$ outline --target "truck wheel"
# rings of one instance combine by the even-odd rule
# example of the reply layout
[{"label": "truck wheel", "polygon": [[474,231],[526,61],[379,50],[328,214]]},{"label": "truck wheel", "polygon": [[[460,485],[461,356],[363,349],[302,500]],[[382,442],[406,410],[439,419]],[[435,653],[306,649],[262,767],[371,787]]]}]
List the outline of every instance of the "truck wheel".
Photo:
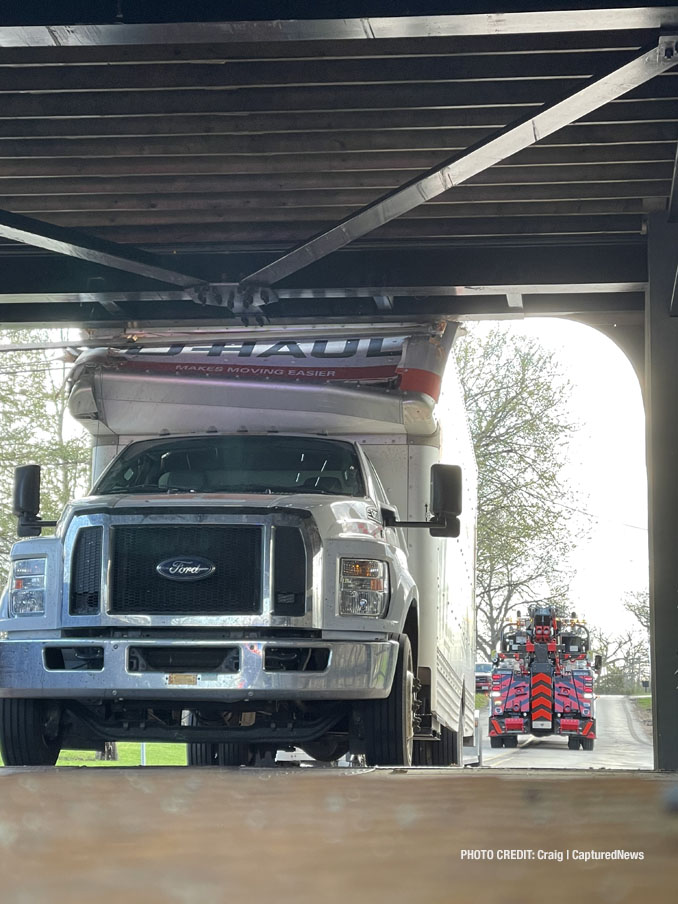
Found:
[{"label": "truck wheel", "polygon": [[400,635],[398,658],[392,688],[388,698],[368,701],[359,705],[357,711],[361,719],[367,765],[384,765],[407,766],[412,764],[414,726],[413,722],[414,700],[414,681],[412,651],[409,638],[405,635]]},{"label": "truck wheel", "polygon": [[412,761],[414,765],[443,767],[463,764],[463,728],[464,718],[462,710],[459,719],[459,726],[456,732],[445,726],[441,726],[441,736],[439,741],[414,741]]},{"label": "truck wheel", "polygon": [[518,735],[507,735],[504,739],[504,748],[517,748],[518,744]]},{"label": "truck wheel", "polygon": [[[248,765],[252,758],[252,753],[250,745],[239,743],[187,743],[187,761],[189,766],[233,766]],[[195,714],[191,712],[188,721],[188,725],[197,725],[198,721]]]},{"label": "truck wheel", "polygon": [[441,736],[439,741],[414,741],[412,761],[413,765],[424,766],[434,766],[441,767],[455,765],[456,733],[445,726],[441,726]]},{"label": "truck wheel", "polygon": [[504,745],[504,737],[496,737],[492,736],[494,737],[490,737],[490,745],[492,749],[502,748]]},{"label": "truck wheel", "polygon": [[55,766],[62,746],[58,734],[60,711],[54,706],[38,700],[27,699],[2,698],[0,702],[0,751],[4,764],[10,766]]},{"label": "truck wheel", "polygon": [[342,739],[335,739],[324,737],[314,741],[305,743],[302,748],[307,755],[320,762],[334,762],[342,758],[348,751],[348,743]]},{"label": "truck wheel", "polygon": [[581,738],[581,745],[583,750],[593,751],[595,741],[591,738]]},{"label": "truck wheel", "polygon": [[187,748],[187,761],[189,766],[234,766],[249,765],[251,754],[249,745],[233,743],[188,743]]},{"label": "truck wheel", "polygon": [[580,745],[580,740],[578,736],[570,735],[568,738],[568,748],[571,750],[578,750]]}]

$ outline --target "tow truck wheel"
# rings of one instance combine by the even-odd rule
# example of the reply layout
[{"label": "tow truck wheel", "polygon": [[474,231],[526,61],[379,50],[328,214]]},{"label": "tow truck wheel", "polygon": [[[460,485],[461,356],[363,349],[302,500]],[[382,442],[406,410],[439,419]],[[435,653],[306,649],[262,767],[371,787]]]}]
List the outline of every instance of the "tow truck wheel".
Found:
[{"label": "tow truck wheel", "polygon": [[414,684],[413,661],[410,640],[406,635],[400,635],[399,648],[395,675],[389,696],[384,699],[367,701],[359,705],[357,712],[361,721],[367,765],[386,765],[407,766],[412,765],[414,725]]},{"label": "tow truck wheel", "polygon": [[492,749],[502,748],[504,745],[504,737],[490,737],[490,745]]},{"label": "tow truck wheel", "polygon": [[571,734],[568,738],[568,748],[571,750],[578,750],[580,745],[580,741],[579,737]]},{"label": "tow truck wheel", "polygon": [[14,699],[2,698],[0,702],[0,751],[4,764],[10,766],[52,766],[56,764],[61,748],[59,733],[60,710],[58,706],[41,701],[29,699]]},{"label": "tow truck wheel", "polygon": [[581,738],[581,745],[583,750],[592,751],[594,748],[594,739],[590,738]]},{"label": "tow truck wheel", "polygon": [[504,739],[504,748],[517,748],[518,744],[518,735],[507,735]]}]

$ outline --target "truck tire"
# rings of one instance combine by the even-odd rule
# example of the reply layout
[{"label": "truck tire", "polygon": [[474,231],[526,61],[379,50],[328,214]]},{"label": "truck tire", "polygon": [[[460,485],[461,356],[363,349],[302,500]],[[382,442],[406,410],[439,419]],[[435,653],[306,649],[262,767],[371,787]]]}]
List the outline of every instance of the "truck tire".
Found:
[{"label": "truck tire", "polygon": [[[250,745],[239,743],[187,743],[187,762],[189,766],[235,766],[248,765],[252,759],[252,753]],[[189,713],[188,725],[194,725],[198,724],[194,713]]]},{"label": "truck tire", "polygon": [[583,750],[592,751],[594,750],[594,745],[595,741],[591,738],[581,738],[581,746]]},{"label": "truck tire", "polygon": [[492,749],[502,748],[504,745],[504,737],[490,737],[490,745]]},{"label": "truck tire", "polygon": [[187,748],[187,761],[189,766],[235,766],[248,765],[251,755],[249,745],[233,743],[188,743]]},{"label": "truck tire", "polygon": [[571,750],[578,750],[580,745],[580,739],[578,736],[570,735],[568,738],[568,748]]},{"label": "truck tire", "polygon": [[414,685],[413,662],[410,640],[406,635],[400,635],[396,669],[390,694],[384,699],[366,701],[358,706],[357,711],[361,721],[367,765],[374,766],[379,765],[412,766],[414,722],[413,718],[414,696]]},{"label": "truck tire", "polygon": [[335,762],[343,757],[349,751],[348,742],[341,739],[335,739],[322,737],[314,741],[305,743],[302,748],[307,755],[320,762]]},{"label": "truck tire", "polygon": [[463,735],[464,715],[463,708],[460,714],[457,732],[445,726],[441,726],[441,736],[439,741],[414,741],[413,750],[413,765],[442,767],[463,765]]},{"label": "truck tire", "polygon": [[504,748],[517,748],[518,744],[518,735],[507,735],[504,739]]},{"label": "truck tire", "polygon": [[53,723],[54,708],[51,712],[47,704],[39,700],[4,698],[0,700],[0,751],[4,764],[8,766],[55,766],[61,749],[59,736],[48,730],[48,721]]},{"label": "truck tire", "polygon": [[441,736],[439,741],[414,741],[412,765],[443,767],[459,765],[458,736],[458,732],[441,725]]}]

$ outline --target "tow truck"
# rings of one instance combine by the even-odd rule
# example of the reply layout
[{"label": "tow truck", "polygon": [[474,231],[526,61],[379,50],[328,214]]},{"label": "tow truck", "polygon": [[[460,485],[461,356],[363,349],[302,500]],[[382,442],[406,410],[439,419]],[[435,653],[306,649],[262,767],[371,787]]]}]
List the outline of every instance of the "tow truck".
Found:
[{"label": "tow truck", "polygon": [[490,697],[489,734],[491,748],[517,747],[519,734],[531,734],[538,737],[553,735],[567,736],[569,749],[593,750],[596,737],[595,705],[593,688],[594,674],[600,671],[602,661],[598,654],[591,659],[589,632],[583,620],[579,620],[573,611],[569,617],[559,617],[555,607],[532,604],[526,617],[517,612],[515,619],[501,626],[500,648],[493,662],[492,685]]}]

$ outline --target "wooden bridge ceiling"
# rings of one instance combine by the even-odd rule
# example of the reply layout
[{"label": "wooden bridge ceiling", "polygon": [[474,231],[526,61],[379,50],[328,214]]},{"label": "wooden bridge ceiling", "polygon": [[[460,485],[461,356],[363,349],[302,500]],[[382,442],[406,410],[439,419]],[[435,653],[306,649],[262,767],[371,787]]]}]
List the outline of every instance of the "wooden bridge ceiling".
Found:
[{"label": "wooden bridge ceiling", "polygon": [[[678,6],[559,14],[539,10],[502,17],[460,16],[295,21],[146,23],[115,16],[83,25],[63,21],[64,3],[58,21],[0,17],[0,209],[36,220],[155,253],[165,265],[207,281],[237,282],[305,240],[512,123],[578,91],[594,77],[619,68],[667,34],[678,34]],[[414,307],[466,314],[581,310],[614,316],[642,311],[647,213],[678,208],[675,188],[678,129],[678,69],[673,68],[355,240],[344,248],[279,281],[287,297],[270,310],[294,317],[312,309],[319,317],[381,310],[394,315]],[[230,312],[194,304],[181,287],[5,238],[0,238],[0,315],[5,322],[106,323],[213,318]],[[322,294],[323,287],[362,293],[363,299],[308,300],[303,294]],[[518,287],[511,292],[473,291],[482,286]],[[447,286],[439,295],[414,289]]]}]

